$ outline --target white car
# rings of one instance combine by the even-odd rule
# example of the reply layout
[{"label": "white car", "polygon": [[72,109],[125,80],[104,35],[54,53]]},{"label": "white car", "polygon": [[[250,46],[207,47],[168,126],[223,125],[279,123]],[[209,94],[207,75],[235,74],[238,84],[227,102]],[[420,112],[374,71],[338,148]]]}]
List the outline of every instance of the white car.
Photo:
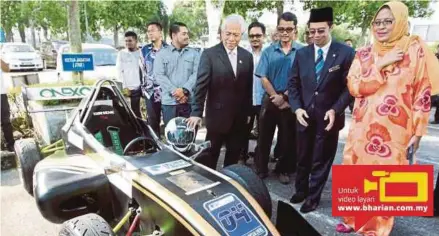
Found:
[{"label": "white car", "polygon": [[[83,80],[96,80],[105,78],[110,79],[117,79],[116,64],[117,54],[117,50],[113,47],[108,45],[102,44],[92,44],[86,43],[82,44],[82,53],[90,53],[93,55],[94,67],[94,71],[83,71]],[[57,72],[59,81],[68,81],[72,80],[72,72],[63,71],[62,58],[62,53],[70,53],[70,45],[66,44],[61,46],[59,50],[57,57]]]},{"label": "white car", "polygon": [[43,70],[43,64],[41,56],[37,52],[32,46],[26,43],[10,42],[12,43],[5,43],[1,44],[1,56],[2,60],[9,64],[10,71],[27,70],[31,69],[34,70]]}]

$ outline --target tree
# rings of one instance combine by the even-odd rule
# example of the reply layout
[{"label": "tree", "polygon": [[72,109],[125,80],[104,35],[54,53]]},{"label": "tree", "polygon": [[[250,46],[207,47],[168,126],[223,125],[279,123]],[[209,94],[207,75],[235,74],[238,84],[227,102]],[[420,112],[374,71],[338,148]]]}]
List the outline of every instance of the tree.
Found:
[{"label": "tree", "polygon": [[[304,2],[304,10],[313,8],[332,7],[334,11],[335,23],[336,24],[348,23],[350,29],[356,28],[360,28],[364,37],[376,12],[386,1],[370,1],[366,0],[346,1],[325,1],[311,0]],[[410,16],[415,17],[426,17],[431,15],[433,11],[429,7],[430,2],[421,0],[402,0],[408,7]]]},{"label": "tree", "polygon": [[49,29],[53,33],[62,33],[68,31],[67,22],[67,10],[66,6],[67,6],[66,2],[60,1],[55,1],[51,2],[47,1],[38,1],[35,9],[39,9],[34,12],[32,19],[35,27],[43,30],[45,40],[49,40],[48,35]]},{"label": "tree", "polygon": [[[82,44],[80,30],[80,23],[79,4],[77,0],[72,0],[69,2],[68,9],[68,18],[69,26],[68,24],[69,32],[69,37],[71,48],[71,52],[76,53],[81,53],[82,51]],[[83,73],[81,72],[73,72],[73,80],[75,81],[79,81],[80,84],[83,84]]]},{"label": "tree", "polygon": [[20,4],[22,3],[15,1],[1,1],[0,4],[1,21],[1,26],[5,31],[6,37],[6,41],[9,42],[13,41],[13,36],[12,29],[17,26],[16,25],[17,22],[20,17]]},{"label": "tree", "polygon": [[208,22],[207,22],[205,2],[203,1],[187,1],[185,2],[181,1],[177,1],[174,8],[171,16],[170,17],[170,24],[178,21],[186,24],[190,33],[191,40],[195,41],[199,39],[203,35],[207,34],[208,28]]},{"label": "tree", "polygon": [[262,14],[265,9],[271,11],[275,9],[279,16],[283,11],[284,1],[273,1],[265,0],[255,1],[257,0],[249,1],[240,1],[226,0],[223,13],[225,16],[234,13],[242,15],[244,17],[248,18],[248,17],[252,20],[257,20]]},{"label": "tree", "polygon": [[100,8],[100,17],[102,25],[107,29],[112,29],[114,33],[114,42],[116,47],[118,44],[118,34],[119,30],[123,29],[127,29],[130,27],[139,29],[143,30],[146,23],[152,19],[162,16],[164,8],[162,3],[159,1],[149,1],[146,3],[142,1],[105,1],[103,2],[99,2]]}]

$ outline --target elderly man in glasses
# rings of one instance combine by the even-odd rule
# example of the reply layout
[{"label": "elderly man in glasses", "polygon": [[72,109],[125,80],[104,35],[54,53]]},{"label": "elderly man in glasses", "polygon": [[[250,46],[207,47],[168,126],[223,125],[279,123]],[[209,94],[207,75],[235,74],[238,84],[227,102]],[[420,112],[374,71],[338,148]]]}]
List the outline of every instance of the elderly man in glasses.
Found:
[{"label": "elderly man in glasses", "polygon": [[279,17],[277,25],[277,31],[279,38],[279,42],[272,45],[263,51],[262,55],[256,70],[255,75],[261,78],[265,93],[262,101],[262,105],[260,115],[260,122],[257,153],[255,159],[258,174],[261,178],[265,178],[268,174],[268,161],[274,134],[276,126],[278,126],[281,144],[281,154],[280,159],[276,166],[275,172],[279,175],[280,182],[286,184],[290,183],[290,174],[294,172],[296,167],[295,128],[296,119],[294,115],[289,107],[288,100],[287,84],[289,75],[297,50],[304,47],[294,41],[295,33],[297,25],[297,18],[292,12],[285,12]]}]

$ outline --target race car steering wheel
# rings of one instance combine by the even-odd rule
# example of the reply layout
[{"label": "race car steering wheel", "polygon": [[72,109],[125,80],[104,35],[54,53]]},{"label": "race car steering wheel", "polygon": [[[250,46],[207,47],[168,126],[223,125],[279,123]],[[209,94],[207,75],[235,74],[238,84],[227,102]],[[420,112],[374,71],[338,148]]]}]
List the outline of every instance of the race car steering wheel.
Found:
[{"label": "race car steering wheel", "polygon": [[155,141],[151,138],[143,136],[141,136],[132,140],[128,143],[124,149],[123,154],[124,155],[128,152],[133,145],[134,147],[134,144],[140,141],[145,141],[150,144],[151,144],[151,146],[155,148],[155,150],[159,149],[159,147]]}]

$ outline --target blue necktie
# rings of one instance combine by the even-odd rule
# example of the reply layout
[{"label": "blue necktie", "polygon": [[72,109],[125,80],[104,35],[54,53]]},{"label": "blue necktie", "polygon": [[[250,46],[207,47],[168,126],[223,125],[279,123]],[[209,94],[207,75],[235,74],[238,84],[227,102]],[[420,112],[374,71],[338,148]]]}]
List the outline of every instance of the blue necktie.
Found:
[{"label": "blue necktie", "polygon": [[315,64],[316,78],[317,82],[319,81],[320,77],[324,64],[323,54],[323,50],[322,49],[318,49],[318,56],[317,60]]}]

